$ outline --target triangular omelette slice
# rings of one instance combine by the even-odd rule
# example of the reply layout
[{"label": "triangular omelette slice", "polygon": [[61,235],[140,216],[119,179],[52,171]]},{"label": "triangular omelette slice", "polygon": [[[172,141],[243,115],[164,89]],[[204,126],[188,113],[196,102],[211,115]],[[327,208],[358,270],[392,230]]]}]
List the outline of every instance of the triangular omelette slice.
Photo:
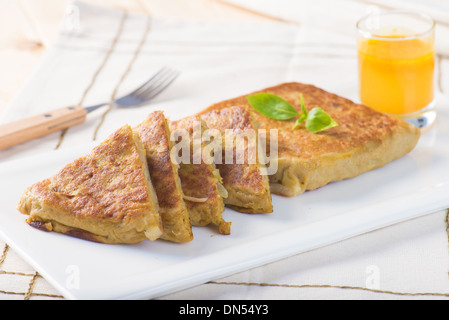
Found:
[{"label": "triangular omelette slice", "polygon": [[[220,174],[213,161],[205,162],[201,156],[194,160],[194,144],[198,144],[200,155],[204,149],[205,145],[201,135],[207,128],[201,118],[193,116],[177,121],[171,122],[172,137],[176,140],[178,149],[181,144],[180,140],[186,139],[188,141],[187,156],[186,161],[179,161],[180,166],[179,175],[181,180],[184,197],[190,216],[193,225],[201,227],[213,224],[217,226],[220,234],[229,235],[231,232],[231,223],[224,220],[223,213],[225,209],[223,199],[227,197],[227,191],[223,186]],[[182,150],[176,150],[178,155],[182,153]],[[196,143],[193,139],[197,139]]]},{"label": "triangular omelette slice", "polygon": [[164,232],[161,238],[172,242],[183,243],[189,242],[193,240],[192,228],[188,211],[183,198],[183,194],[178,173],[179,166],[171,160],[170,154],[172,146],[170,139],[169,123],[162,112],[158,111],[150,114],[146,120],[134,130],[140,135],[146,151],[149,170],[152,182],[159,200],[160,213],[164,228]]},{"label": "triangular omelette slice", "polygon": [[110,244],[132,244],[141,242],[147,239],[154,241],[162,235],[162,224],[159,216],[157,197],[150,180],[144,149],[138,135],[134,134],[130,126],[124,126],[93,150],[90,154],[75,161],[67,166],[54,176],[30,187],[23,195],[18,206],[20,212],[29,216],[27,223],[36,228],[46,231],[53,231],[92,241]]},{"label": "triangular omelette slice", "polygon": [[[257,149],[259,146],[257,139],[258,135],[258,130],[254,125],[251,115],[245,108],[237,107],[223,108],[225,109],[210,110],[201,114],[201,118],[205,121],[208,128],[220,131],[225,142],[223,142],[223,152],[221,163],[215,164],[219,170],[223,180],[223,184],[228,192],[228,197],[223,201],[227,206],[237,211],[247,213],[269,213],[273,212],[273,207],[268,176],[266,167],[262,162],[258,160],[259,154]],[[253,141],[246,141],[240,148],[238,142],[239,135]],[[250,145],[256,146],[252,153],[255,156],[254,161],[250,161],[250,157],[251,149]],[[239,160],[238,155],[241,150],[244,157]],[[227,159],[227,154],[231,153],[231,157]]]}]

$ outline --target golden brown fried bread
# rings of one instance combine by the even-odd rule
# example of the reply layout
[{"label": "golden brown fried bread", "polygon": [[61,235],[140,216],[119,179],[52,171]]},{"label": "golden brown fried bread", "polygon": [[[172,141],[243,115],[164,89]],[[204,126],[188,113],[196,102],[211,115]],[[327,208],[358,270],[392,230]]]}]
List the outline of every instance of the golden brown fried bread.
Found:
[{"label": "golden brown fried bread", "polygon": [[[172,136],[177,141],[178,153],[182,152],[179,146],[182,139],[186,139],[185,145],[189,148],[183,151],[188,153],[183,162],[180,158],[180,168],[179,173],[187,207],[190,215],[191,221],[194,226],[206,226],[210,224],[217,225],[221,234],[229,235],[231,231],[231,223],[225,221],[223,217],[224,208],[223,198],[227,198],[227,192],[221,183],[222,179],[213,161],[204,161],[202,157],[202,151],[206,145],[202,138],[203,131],[207,129],[199,117],[190,117],[171,123]],[[198,159],[194,160],[194,138],[198,144]]]},{"label": "golden brown fried bread", "polygon": [[278,172],[270,176],[271,189],[273,193],[286,196],[293,196],[298,195],[308,190],[314,190],[332,182],[355,177],[363,173],[383,166],[407,154],[414,149],[420,137],[420,130],[414,126],[401,119],[377,112],[365,106],[354,103],[346,99],[313,86],[299,83],[287,83],[260,91],[267,92],[280,96],[301,112],[300,94],[303,94],[306,106],[309,111],[316,107],[322,107],[340,126],[314,135],[303,128],[292,130],[295,120],[287,121],[280,121],[272,120],[260,114],[250,106],[245,96],[240,97],[213,105],[205,112],[216,111],[235,106],[240,106],[249,110],[256,122],[260,124],[260,129],[278,129],[279,139]]},{"label": "golden brown fried bread", "polygon": [[146,153],[149,170],[152,182],[158,198],[160,210],[160,214],[163,224],[164,232],[161,238],[167,240],[179,243],[185,243],[193,240],[192,228],[188,211],[183,199],[183,194],[180,181],[178,174],[178,165],[171,160],[170,154],[172,146],[170,139],[169,125],[163,113],[158,111],[149,115],[148,118],[135,129],[142,140]]},{"label": "golden brown fried bread", "polygon": [[[266,167],[258,161],[258,153],[256,149],[253,150],[254,156],[254,161],[250,161],[251,143],[257,148],[257,129],[253,124],[250,113],[244,108],[229,105],[227,108],[217,108],[201,114],[201,118],[205,121],[209,129],[215,129],[220,131],[223,135],[225,142],[223,142],[223,152],[221,164],[216,164],[223,179],[223,184],[228,192],[228,196],[224,201],[226,205],[238,211],[248,213],[269,213],[273,212],[273,208],[270,190],[269,180],[266,174]],[[245,139],[245,143],[239,149],[237,139],[239,135]],[[228,162],[226,159],[226,152],[230,151],[232,155]],[[237,161],[239,152],[237,150],[242,151],[242,159]]]},{"label": "golden brown fried bread", "polygon": [[23,195],[18,206],[20,212],[29,216],[27,221],[31,226],[47,231],[53,231],[97,242],[112,244],[132,244],[141,242],[148,238],[153,241],[159,238],[162,234],[162,224],[159,216],[157,198],[150,181],[145,154],[142,144],[137,134],[133,134],[131,127],[125,126],[116,132],[107,140],[93,150],[91,154],[81,158],[68,165],[56,175],[29,188]]}]

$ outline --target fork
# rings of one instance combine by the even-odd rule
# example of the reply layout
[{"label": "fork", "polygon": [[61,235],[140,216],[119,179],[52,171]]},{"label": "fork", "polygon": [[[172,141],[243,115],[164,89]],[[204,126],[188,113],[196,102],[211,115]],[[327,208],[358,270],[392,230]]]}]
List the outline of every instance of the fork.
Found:
[{"label": "fork", "polygon": [[0,151],[11,147],[55,132],[60,131],[85,122],[88,114],[106,105],[111,105],[123,108],[131,108],[138,107],[145,104],[160,94],[172,84],[179,75],[179,72],[168,67],[164,67],[155,74],[141,86],[129,94],[117,99],[113,103],[107,102],[89,107],[71,106],[59,109],[36,116],[0,126]]}]

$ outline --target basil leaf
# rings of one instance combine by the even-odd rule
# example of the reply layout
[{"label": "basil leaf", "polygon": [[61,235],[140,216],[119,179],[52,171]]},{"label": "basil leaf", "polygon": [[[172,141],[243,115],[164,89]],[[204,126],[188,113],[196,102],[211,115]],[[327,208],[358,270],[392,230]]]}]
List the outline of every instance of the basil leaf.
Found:
[{"label": "basil leaf", "polygon": [[260,94],[251,95],[246,97],[250,105],[260,113],[265,116],[271,119],[278,120],[288,120],[300,116],[300,115],[293,106],[280,97],[273,94],[267,93],[258,93]]},{"label": "basil leaf", "polygon": [[308,113],[305,105],[304,98],[302,94],[300,96],[301,110],[302,114],[297,111],[293,106],[279,96],[268,93],[261,93],[252,95],[246,97],[250,105],[261,114],[271,119],[278,120],[289,120],[298,117],[292,129],[297,129],[306,120],[305,128],[312,133],[316,133],[338,126],[338,123],[333,120],[322,108],[314,108]]},{"label": "basil leaf", "polygon": [[305,116],[304,120],[305,119],[306,119],[308,115],[307,109],[305,108],[305,104],[303,96],[303,94],[300,94],[300,98],[302,113],[303,111],[303,116]]},{"label": "basil leaf", "polygon": [[334,127],[338,126],[338,123],[331,118],[331,116],[326,113],[323,109],[319,108],[314,108],[309,112],[308,117],[306,121],[306,128],[309,132],[313,133],[317,133]]}]

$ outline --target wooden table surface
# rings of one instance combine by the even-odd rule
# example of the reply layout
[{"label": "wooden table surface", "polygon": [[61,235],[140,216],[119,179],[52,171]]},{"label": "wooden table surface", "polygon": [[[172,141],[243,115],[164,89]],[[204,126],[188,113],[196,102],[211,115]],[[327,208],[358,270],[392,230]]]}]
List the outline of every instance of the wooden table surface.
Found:
[{"label": "wooden table surface", "polygon": [[[5,108],[18,92],[36,68],[45,52],[51,48],[53,42],[57,36],[65,15],[69,0],[0,0],[0,55],[0,118]],[[216,0],[87,0],[83,1],[103,5],[123,8],[132,12],[143,12],[158,17],[174,17],[202,21],[241,20],[239,21],[270,19],[261,15],[244,10]]]}]

